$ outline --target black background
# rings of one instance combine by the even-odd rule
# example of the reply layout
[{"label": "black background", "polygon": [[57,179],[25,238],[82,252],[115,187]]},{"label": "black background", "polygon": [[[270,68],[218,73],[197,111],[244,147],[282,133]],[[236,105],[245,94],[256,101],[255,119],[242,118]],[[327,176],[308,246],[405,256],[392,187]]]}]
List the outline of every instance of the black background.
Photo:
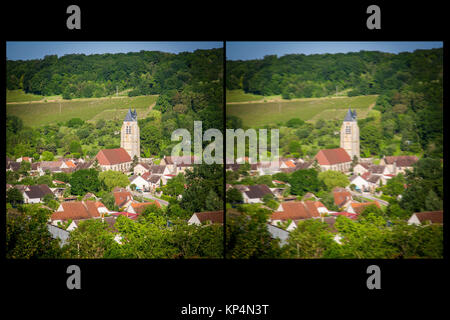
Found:
[{"label": "black background", "polygon": [[[445,308],[444,300],[448,300],[448,273],[447,232],[445,232],[445,259],[420,261],[364,260],[289,261],[285,260],[240,261],[220,260],[165,261],[161,260],[129,261],[85,261],[73,260],[11,261],[4,258],[4,243],[2,242],[2,279],[0,288],[7,298],[0,299],[3,311],[11,310],[14,317],[45,315],[49,317],[65,317],[71,315],[89,317],[99,316],[107,318],[111,316],[142,317],[150,319],[184,319],[180,312],[182,305],[213,306],[224,309],[226,304],[270,304],[268,316],[247,316],[256,319],[274,319],[315,317],[382,316],[408,316],[424,310],[428,319]],[[2,74],[5,74],[5,41],[162,41],[166,40],[209,41],[263,40],[268,41],[443,41],[447,46],[448,13],[439,2],[426,1],[419,4],[396,1],[396,5],[380,1],[351,3],[313,1],[307,4],[299,2],[258,2],[245,6],[243,1],[235,3],[231,2],[209,1],[202,4],[167,2],[97,2],[75,1],[51,3],[14,1],[6,6],[2,3]],[[73,263],[81,267],[81,290],[67,290],[66,285],[66,268]],[[81,30],[67,30],[66,25],[66,9],[72,3],[81,7]],[[366,9],[372,3],[381,7],[381,30],[367,30],[366,25]],[[381,290],[368,290],[366,286],[367,268],[371,263],[381,267]],[[1,231],[4,239],[4,216]],[[447,69],[443,74],[447,83]],[[1,81],[5,89],[5,75]],[[224,318],[216,314],[213,319]]]}]

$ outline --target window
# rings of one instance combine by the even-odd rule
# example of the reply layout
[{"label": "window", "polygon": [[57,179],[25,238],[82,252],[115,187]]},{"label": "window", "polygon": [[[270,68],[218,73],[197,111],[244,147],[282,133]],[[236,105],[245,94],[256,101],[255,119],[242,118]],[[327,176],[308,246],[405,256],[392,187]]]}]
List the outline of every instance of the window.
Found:
[{"label": "window", "polygon": [[131,127],[130,126],[126,126],[126,134],[131,134]]},{"label": "window", "polygon": [[346,132],[346,134],[350,134],[351,132],[351,127],[350,126],[346,126],[345,134]]}]

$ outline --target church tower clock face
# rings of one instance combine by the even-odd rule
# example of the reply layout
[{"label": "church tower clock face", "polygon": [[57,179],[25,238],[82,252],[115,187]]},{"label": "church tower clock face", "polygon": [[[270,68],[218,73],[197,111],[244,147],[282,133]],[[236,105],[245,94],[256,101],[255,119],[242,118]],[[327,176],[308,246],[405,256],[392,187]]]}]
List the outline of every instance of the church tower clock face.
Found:
[{"label": "church tower clock face", "polygon": [[130,108],[127,113],[122,126],[121,133],[121,148],[125,149],[132,159],[136,156],[139,160],[140,156],[140,136],[136,110],[135,109],[133,113]]}]

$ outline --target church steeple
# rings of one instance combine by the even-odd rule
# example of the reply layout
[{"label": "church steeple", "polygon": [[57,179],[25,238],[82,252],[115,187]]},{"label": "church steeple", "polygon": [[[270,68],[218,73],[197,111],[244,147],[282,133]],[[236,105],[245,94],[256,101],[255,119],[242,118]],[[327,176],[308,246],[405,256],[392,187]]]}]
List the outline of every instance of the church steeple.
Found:
[{"label": "church steeple", "polygon": [[352,159],[356,156],[359,160],[360,156],[360,145],[359,128],[357,122],[357,116],[356,111],[357,110],[353,111],[349,108],[342,124],[340,135],[340,147],[347,151],[347,152]]},{"label": "church steeple", "polygon": [[127,121],[137,121],[137,117],[136,108],[134,112],[132,111],[131,110],[131,106],[128,111],[124,120],[124,122]]}]

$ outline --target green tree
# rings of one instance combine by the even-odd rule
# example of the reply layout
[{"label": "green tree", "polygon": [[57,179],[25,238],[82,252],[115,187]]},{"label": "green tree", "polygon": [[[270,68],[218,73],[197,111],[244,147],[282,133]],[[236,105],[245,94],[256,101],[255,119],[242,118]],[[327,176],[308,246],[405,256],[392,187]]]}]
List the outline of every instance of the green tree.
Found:
[{"label": "green tree", "polygon": [[118,171],[106,170],[108,171],[99,172],[98,177],[101,183],[105,186],[107,191],[111,191],[116,187],[121,187],[123,188],[129,185],[129,181],[128,176],[123,173]]},{"label": "green tree", "polygon": [[54,156],[53,153],[52,153],[48,151],[44,151],[42,154],[42,160],[45,161],[52,161],[54,160]]},{"label": "green tree", "polygon": [[292,173],[289,178],[289,183],[291,186],[291,193],[295,195],[302,196],[308,192],[315,192],[319,191],[321,184],[320,180],[318,178],[318,172],[313,169],[301,169],[303,170],[298,170]]},{"label": "green tree", "polygon": [[327,170],[327,171],[320,172],[318,175],[318,179],[322,182],[323,182],[326,187],[329,191],[333,190],[336,187],[344,187],[348,186],[349,182],[348,178],[344,173],[336,171],[331,170]]},{"label": "green tree", "polygon": [[23,259],[42,258],[53,259],[61,257],[61,251],[59,245],[59,240],[53,239],[48,230],[47,223],[50,213],[48,210],[40,208],[35,205],[33,205],[18,211],[14,209],[9,209],[6,214],[6,237],[5,250],[7,259]]},{"label": "green tree", "polygon": [[24,199],[22,193],[17,189],[13,187],[13,188],[8,189],[6,192],[6,202],[11,204],[14,207],[24,202]]},{"label": "green tree", "polygon": [[75,171],[72,175],[70,180],[71,188],[71,194],[82,196],[89,192],[97,193],[100,189],[101,183],[99,179],[99,173],[94,169],[80,169],[82,170]]}]

